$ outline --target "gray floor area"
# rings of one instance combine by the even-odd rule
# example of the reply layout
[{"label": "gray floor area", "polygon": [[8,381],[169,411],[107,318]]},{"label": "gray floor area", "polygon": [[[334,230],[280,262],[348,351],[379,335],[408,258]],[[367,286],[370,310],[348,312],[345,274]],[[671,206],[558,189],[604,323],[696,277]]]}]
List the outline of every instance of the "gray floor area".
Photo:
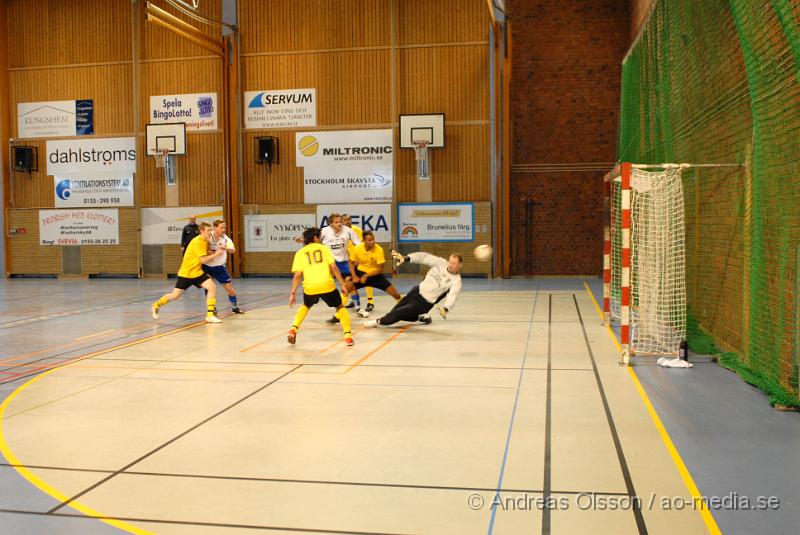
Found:
[{"label": "gray floor area", "polygon": [[[635,369],[654,406],[703,495],[741,499],[774,496],[781,502],[777,511],[747,511],[726,506],[712,512],[723,533],[742,534],[796,534],[800,519],[798,509],[800,486],[800,413],[777,413],[767,403],[765,396],[726,370],[697,358],[699,364],[692,370],[661,369],[650,361],[640,361]],[[61,366],[80,356],[187,326],[202,318],[202,295],[197,291],[164,309],[161,322],[155,324],[142,313],[152,301],[171,287],[171,280],[94,280],[90,281],[0,280],[0,330],[3,350],[0,359],[0,400],[5,398],[21,384],[42,371]],[[100,534],[118,532],[115,528],[90,519],[44,514],[56,501],[27,483],[15,470],[0,462],[0,533],[67,533]],[[585,292],[582,279],[488,280],[470,279],[464,284],[467,292],[547,290]],[[243,308],[281,306],[286,303],[289,279],[246,279],[236,281]],[[399,291],[406,292],[418,279],[398,278]],[[599,297],[600,281],[591,280],[592,291]],[[222,314],[229,309],[224,295],[219,301]]]}]

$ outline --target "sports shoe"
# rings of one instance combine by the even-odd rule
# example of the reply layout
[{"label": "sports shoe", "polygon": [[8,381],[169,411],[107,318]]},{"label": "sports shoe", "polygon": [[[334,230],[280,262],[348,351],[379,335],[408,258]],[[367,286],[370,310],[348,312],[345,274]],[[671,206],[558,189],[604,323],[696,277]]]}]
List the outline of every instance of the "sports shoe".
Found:
[{"label": "sports shoe", "polygon": [[340,319],[335,316],[333,316],[327,320],[326,319],[326,323],[332,324],[336,324],[340,323]]},{"label": "sports shoe", "polygon": [[365,310],[368,312],[370,312],[374,310],[374,304],[371,302],[369,302],[366,306]]},{"label": "sports shoe", "polygon": [[288,334],[287,340],[289,344],[294,344],[296,343],[297,331],[291,328]]},{"label": "sports shoe", "polygon": [[346,346],[354,346],[354,341],[352,337],[347,337],[346,339],[345,337],[345,342]]},{"label": "sports shoe", "polygon": [[206,316],[205,321],[207,323],[212,323],[216,324],[218,323],[222,323],[222,319],[221,321],[217,316],[211,315],[213,316]]},{"label": "sports shoe", "polygon": [[151,309],[151,315],[153,319],[158,320],[159,318],[158,312],[158,308],[154,306],[152,306]]},{"label": "sports shoe", "polygon": [[355,307],[355,302],[351,299],[349,299],[345,306],[345,308],[351,309]]},{"label": "sports shoe", "polygon": [[431,317],[427,314],[419,315],[418,322],[425,324],[430,324],[433,322],[432,321]]},{"label": "sports shoe", "polygon": [[363,322],[363,326],[366,328],[374,328],[378,326],[378,321],[377,319],[373,319],[371,320],[367,320]]},{"label": "sports shoe", "polygon": [[244,314],[244,313],[238,306],[232,308],[232,313],[237,314]]},{"label": "sports shoe", "polygon": [[364,318],[366,318],[370,316],[370,313],[363,308],[358,308],[357,311],[358,315]]}]

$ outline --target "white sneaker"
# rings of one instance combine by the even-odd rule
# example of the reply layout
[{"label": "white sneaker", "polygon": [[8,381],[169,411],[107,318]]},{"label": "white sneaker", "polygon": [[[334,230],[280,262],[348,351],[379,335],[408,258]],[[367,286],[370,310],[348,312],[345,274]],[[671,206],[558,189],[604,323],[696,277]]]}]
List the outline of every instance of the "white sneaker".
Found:
[{"label": "white sneaker", "polygon": [[214,324],[218,323],[222,323],[222,319],[221,321],[217,316],[206,316],[205,321],[207,323],[214,323]]},{"label": "white sneaker", "polygon": [[151,315],[153,319],[158,320],[159,318],[158,313],[158,309],[155,307],[151,307]]},{"label": "white sneaker", "polygon": [[378,326],[378,321],[377,319],[373,319],[371,320],[367,320],[363,322],[363,326],[366,328],[374,328]]},{"label": "white sneaker", "polygon": [[366,318],[370,317],[370,313],[368,312],[363,308],[358,308],[357,311],[358,315],[364,318]]}]

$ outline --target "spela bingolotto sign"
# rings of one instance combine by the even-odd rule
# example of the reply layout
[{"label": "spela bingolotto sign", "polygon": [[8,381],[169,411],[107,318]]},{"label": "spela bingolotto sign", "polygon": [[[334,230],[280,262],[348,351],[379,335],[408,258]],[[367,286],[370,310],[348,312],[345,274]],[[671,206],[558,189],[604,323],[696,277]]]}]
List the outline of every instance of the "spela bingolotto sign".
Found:
[{"label": "spela bingolotto sign", "polygon": [[453,203],[445,204],[433,203],[429,204],[401,203],[398,207],[399,242],[468,242],[474,240],[474,208],[472,203]]},{"label": "spela bingolotto sign", "polygon": [[218,129],[217,114],[217,93],[201,93],[199,94],[164,95],[150,97],[150,113],[149,122],[161,124],[166,123],[186,123],[186,131],[213,130]]},{"label": "spela bingolotto sign", "polygon": [[306,204],[332,203],[391,202],[393,195],[393,144],[392,129],[382,130],[328,131],[320,132],[296,132],[296,159],[298,167],[304,167],[304,196]]}]

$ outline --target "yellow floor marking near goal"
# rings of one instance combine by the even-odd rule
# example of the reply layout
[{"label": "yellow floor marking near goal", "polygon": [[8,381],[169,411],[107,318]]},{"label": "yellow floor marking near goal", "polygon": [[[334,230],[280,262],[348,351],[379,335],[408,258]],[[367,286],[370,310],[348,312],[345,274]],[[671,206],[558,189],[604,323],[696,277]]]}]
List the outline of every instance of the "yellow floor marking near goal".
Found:
[{"label": "yellow floor marking near goal", "polygon": [[[627,368],[636,388],[662,439],[686,486],[698,507],[699,512],[707,528],[712,535],[723,535],[702,498],[699,490],[667,431],[659,417],[633,368],[629,366]],[[587,283],[583,282],[584,286],[602,321],[603,313]],[[621,352],[621,348],[615,335],[610,326],[606,326],[616,349]]]}]

